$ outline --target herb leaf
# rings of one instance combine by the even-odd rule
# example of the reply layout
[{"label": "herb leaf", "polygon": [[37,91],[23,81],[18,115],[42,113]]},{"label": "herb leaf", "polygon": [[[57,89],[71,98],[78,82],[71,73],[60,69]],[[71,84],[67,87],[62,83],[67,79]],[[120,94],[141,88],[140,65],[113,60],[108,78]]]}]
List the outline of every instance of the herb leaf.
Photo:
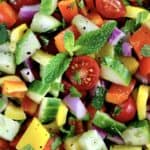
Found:
[{"label": "herb leaf", "polygon": [[103,105],[105,100],[106,90],[106,89],[102,87],[98,87],[96,91],[96,93],[92,101],[92,106],[98,110],[102,108]]},{"label": "herb leaf", "polygon": [[65,53],[60,53],[58,54],[51,59],[50,61],[45,67],[42,73],[42,81],[45,82],[52,82],[57,78],[61,76],[67,69],[68,68],[71,61],[71,58],[68,58],[67,54]]},{"label": "herb leaf", "polygon": [[70,89],[70,93],[72,97],[81,97],[81,93],[74,87],[72,86]]},{"label": "herb leaf", "polygon": [[56,138],[54,142],[53,141],[52,145],[50,149],[54,150],[58,150],[56,149],[61,145],[62,141],[60,137]]},{"label": "herb leaf", "polygon": [[113,115],[116,116],[121,112],[121,108],[117,106],[114,108]]},{"label": "herb leaf", "polygon": [[69,31],[67,31],[66,33],[65,31],[64,38],[64,45],[66,49],[69,53],[71,55],[73,55],[72,51],[74,47],[75,42],[75,38],[73,32]]},{"label": "herb leaf", "polygon": [[0,44],[2,44],[8,41],[9,39],[9,37],[7,29],[5,25],[4,24],[0,24]]},{"label": "herb leaf", "polygon": [[146,57],[150,57],[150,45],[144,45],[142,49],[141,50],[142,55]]},{"label": "herb leaf", "polygon": [[35,149],[31,146],[33,145],[28,144],[24,146],[21,150],[33,150]]},{"label": "herb leaf", "polygon": [[82,35],[77,39],[76,44],[77,45],[81,46],[79,50],[76,53],[76,55],[84,55],[94,53],[104,46],[104,45],[107,41],[113,31],[116,26],[116,22],[114,21],[110,21],[106,23],[101,27],[101,28],[97,30],[91,31]]}]

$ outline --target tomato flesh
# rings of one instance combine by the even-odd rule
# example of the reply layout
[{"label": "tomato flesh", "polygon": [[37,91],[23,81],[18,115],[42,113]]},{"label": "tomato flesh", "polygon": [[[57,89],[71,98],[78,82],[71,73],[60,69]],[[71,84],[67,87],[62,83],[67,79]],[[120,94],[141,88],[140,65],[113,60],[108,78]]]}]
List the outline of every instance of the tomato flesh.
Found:
[{"label": "tomato flesh", "polygon": [[117,18],[124,17],[126,12],[125,7],[121,1],[119,0],[96,0],[96,8],[99,13],[105,18],[111,18],[115,19]]},{"label": "tomato flesh", "polygon": [[119,108],[120,108],[120,112],[117,114],[113,114],[114,119],[118,121],[123,122],[123,123],[131,121],[135,116],[136,114],[136,104],[132,97],[129,97],[126,101],[119,105],[116,106]]},{"label": "tomato flesh", "polygon": [[96,61],[90,57],[88,56],[76,56],[78,57],[74,57],[67,71],[66,70],[66,75],[67,77],[76,88],[80,90],[88,90],[94,87],[96,84],[99,78],[100,74],[100,69]]}]

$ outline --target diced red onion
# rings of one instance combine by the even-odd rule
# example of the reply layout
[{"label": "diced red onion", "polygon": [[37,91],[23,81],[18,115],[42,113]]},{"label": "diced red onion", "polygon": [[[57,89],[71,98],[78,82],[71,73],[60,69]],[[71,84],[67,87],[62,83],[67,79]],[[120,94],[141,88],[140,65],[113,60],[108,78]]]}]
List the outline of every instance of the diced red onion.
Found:
[{"label": "diced red onion", "polygon": [[108,140],[116,144],[120,144],[118,145],[124,144],[124,143],[123,139],[119,136],[115,136],[109,135],[107,137]]},{"label": "diced red onion", "polygon": [[137,72],[135,75],[135,78],[140,82],[144,84],[149,84],[149,82],[148,78],[145,77],[141,75]]},{"label": "diced red onion", "polygon": [[33,17],[35,13],[39,11],[40,6],[41,5],[38,4],[34,5],[24,6],[20,8],[18,15],[21,20],[32,20]]},{"label": "diced red onion", "polygon": [[32,72],[29,68],[25,68],[20,71],[23,78],[28,82],[33,82],[35,80],[34,76]]},{"label": "diced red onion", "polygon": [[115,28],[112,33],[111,37],[109,39],[109,43],[112,45],[116,45],[125,35],[125,33],[120,30],[121,29]]},{"label": "diced red onion", "polygon": [[86,115],[87,111],[84,105],[80,99],[81,98],[76,97],[72,97],[69,95],[64,98],[64,102],[69,108],[74,115],[79,119],[81,119]]},{"label": "diced red onion", "polygon": [[147,118],[150,122],[150,112],[147,112]]},{"label": "diced red onion", "polygon": [[108,134],[107,132],[100,128],[93,125],[92,128],[96,130],[103,140],[104,139],[105,139]]},{"label": "diced red onion", "polygon": [[122,51],[124,56],[131,56],[132,54],[132,47],[130,43],[126,42],[125,41],[122,45]]},{"label": "diced red onion", "polygon": [[7,106],[8,102],[8,101],[7,97],[3,96],[2,95],[2,99],[0,99],[0,101],[3,101],[4,103],[2,107],[0,109],[0,113],[4,111]]}]

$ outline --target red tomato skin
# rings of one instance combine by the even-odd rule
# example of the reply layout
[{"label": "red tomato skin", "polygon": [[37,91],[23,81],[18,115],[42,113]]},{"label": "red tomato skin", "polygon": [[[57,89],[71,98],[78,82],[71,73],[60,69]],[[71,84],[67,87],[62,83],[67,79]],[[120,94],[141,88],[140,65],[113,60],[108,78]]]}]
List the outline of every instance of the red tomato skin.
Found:
[{"label": "red tomato skin", "polygon": [[121,0],[96,0],[96,8],[99,13],[105,18],[117,19],[118,18],[124,17],[126,12],[125,7],[122,2]]},{"label": "red tomato skin", "polygon": [[120,122],[125,123],[130,121],[135,117],[136,113],[136,104],[132,97],[129,97],[126,101],[119,105],[117,106],[121,108],[121,112],[120,110],[119,114],[115,115],[113,115],[114,119]]},{"label": "red tomato skin", "polygon": [[[100,68],[97,63],[94,59],[88,56],[76,56],[78,57],[74,57],[67,71],[66,70],[66,75],[67,77],[73,85],[74,86],[80,91],[83,91],[92,89],[96,84],[99,79],[100,75]],[[75,80],[75,76],[77,73],[81,81],[79,84],[79,82]]]}]

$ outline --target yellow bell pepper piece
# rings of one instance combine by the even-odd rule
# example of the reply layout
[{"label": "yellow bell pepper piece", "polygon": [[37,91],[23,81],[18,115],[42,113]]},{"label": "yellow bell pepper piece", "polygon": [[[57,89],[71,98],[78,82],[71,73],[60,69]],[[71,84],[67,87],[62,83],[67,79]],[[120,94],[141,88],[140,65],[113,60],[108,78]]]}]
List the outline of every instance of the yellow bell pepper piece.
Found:
[{"label": "yellow bell pepper piece", "polygon": [[120,57],[120,61],[125,65],[132,75],[133,74],[137,71],[137,70],[139,66],[139,62],[133,57],[129,57],[124,56]]},{"label": "yellow bell pepper piece", "polygon": [[63,126],[66,122],[67,115],[68,111],[68,109],[65,104],[61,103],[58,110],[56,117],[56,122],[58,127],[59,127]]},{"label": "yellow bell pepper piece", "polygon": [[149,87],[145,85],[140,85],[140,86],[138,90],[137,97],[137,102],[136,103],[137,107],[137,111],[139,120],[142,120],[146,118],[146,111],[147,113],[146,107],[149,95]]},{"label": "yellow bell pepper piece", "polygon": [[28,28],[26,24],[22,24],[12,30],[10,37],[10,49],[13,53],[15,51],[16,47],[16,43],[20,40],[24,33]]},{"label": "yellow bell pepper piece", "polygon": [[43,150],[45,145],[46,145],[47,142],[50,137],[50,135],[44,127],[37,118],[34,118],[25,132],[19,141],[16,147],[17,150],[21,150],[22,148],[28,144],[29,144],[34,148],[32,149],[39,150]]},{"label": "yellow bell pepper piece", "polygon": [[6,117],[7,117],[14,120],[22,120],[26,119],[26,115],[21,107],[17,107],[11,103],[9,103],[6,108],[5,113],[4,113]]}]

